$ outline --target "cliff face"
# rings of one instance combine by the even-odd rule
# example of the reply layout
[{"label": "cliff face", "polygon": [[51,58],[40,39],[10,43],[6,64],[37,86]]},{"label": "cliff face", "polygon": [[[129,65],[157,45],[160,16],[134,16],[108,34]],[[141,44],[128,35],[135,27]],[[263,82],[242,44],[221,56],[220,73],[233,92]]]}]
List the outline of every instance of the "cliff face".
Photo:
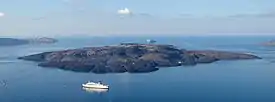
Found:
[{"label": "cliff face", "polygon": [[236,53],[229,52],[215,51],[188,51],[183,49],[179,49],[171,45],[162,45],[140,44],[121,44],[116,46],[91,47],[78,49],[74,49],[61,51],[47,52],[21,57],[18,58],[20,59],[39,62],[38,65],[43,67],[58,68],[65,70],[69,70],[79,72],[107,73],[121,73],[125,72],[134,73],[139,73],[156,71],[162,67],[171,67],[187,65],[195,65],[201,63],[211,63],[220,60],[228,60],[251,59],[259,59],[259,57],[253,55]]}]

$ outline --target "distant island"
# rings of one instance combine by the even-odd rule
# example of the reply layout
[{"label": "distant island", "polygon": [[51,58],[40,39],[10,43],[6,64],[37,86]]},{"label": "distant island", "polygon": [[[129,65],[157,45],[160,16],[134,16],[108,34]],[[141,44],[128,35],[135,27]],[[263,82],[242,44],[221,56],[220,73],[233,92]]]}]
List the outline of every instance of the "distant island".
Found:
[{"label": "distant island", "polygon": [[0,46],[8,46],[21,45],[27,44],[30,43],[26,40],[21,39],[7,38],[0,38]]},{"label": "distant island", "polygon": [[42,44],[47,44],[56,43],[58,40],[51,38],[44,37],[40,38],[26,39],[30,42],[28,43],[32,43],[37,44],[35,43]]},{"label": "distant island", "polygon": [[56,43],[57,41],[58,40],[51,38],[44,37],[40,38],[27,39],[23,39],[7,38],[0,38],[0,46],[14,46],[19,45],[34,44],[43,44]]},{"label": "distant island", "polygon": [[89,47],[77,49],[73,49],[58,51],[47,52],[25,56],[17,58],[19,59],[38,62],[40,67],[51,68],[56,68],[78,72],[108,73],[122,73],[126,72],[133,73],[143,73],[156,71],[160,68],[164,68],[180,66],[193,66],[197,64],[204,63],[211,63],[216,61],[225,60],[234,60],[257,59],[261,59],[260,57],[253,55],[240,53],[220,51],[207,50],[197,51],[195,50],[191,51],[184,49],[179,49],[172,45],[143,44],[131,43],[122,43],[122,44],[111,46],[93,47]]},{"label": "distant island", "polygon": [[261,45],[268,46],[275,46],[275,40],[272,40],[267,42],[261,43]]}]

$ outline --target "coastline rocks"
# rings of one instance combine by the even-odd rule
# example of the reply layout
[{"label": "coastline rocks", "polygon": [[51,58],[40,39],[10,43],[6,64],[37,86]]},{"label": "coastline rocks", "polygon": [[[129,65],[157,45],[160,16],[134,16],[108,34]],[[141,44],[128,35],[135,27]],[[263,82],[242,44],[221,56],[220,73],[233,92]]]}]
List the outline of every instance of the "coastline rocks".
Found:
[{"label": "coastline rocks", "polygon": [[73,49],[61,51],[46,52],[27,56],[19,57],[19,59],[39,62],[39,66],[43,67],[52,68],[56,68],[78,72],[108,73],[122,73],[126,72],[131,73],[143,73],[156,71],[164,67],[166,68],[187,65],[195,65],[201,63],[210,63],[221,60],[228,60],[251,59],[261,59],[258,57],[253,55],[228,52],[220,51],[207,51],[209,50],[201,51],[190,51],[183,49],[179,49],[171,45],[165,45],[145,44],[127,43],[123,43],[115,46],[91,47],[84,48],[78,49]]}]

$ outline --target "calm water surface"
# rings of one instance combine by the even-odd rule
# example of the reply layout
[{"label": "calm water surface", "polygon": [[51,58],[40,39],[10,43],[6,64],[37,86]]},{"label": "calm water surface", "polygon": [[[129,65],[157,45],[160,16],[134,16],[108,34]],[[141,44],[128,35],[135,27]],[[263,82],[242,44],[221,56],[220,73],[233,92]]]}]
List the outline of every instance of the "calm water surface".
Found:
[{"label": "calm water surface", "polygon": [[[127,37],[105,38],[96,37],[82,38],[59,38],[60,42],[52,45],[28,45],[12,47],[0,47],[0,81],[7,84],[0,84],[0,102],[275,102],[275,47],[264,47],[259,45],[259,43],[270,40],[271,37],[260,37],[255,37],[153,37],[159,43],[176,45],[181,48],[194,49],[209,49],[231,51],[252,53],[265,58],[261,60],[233,61],[222,61],[210,64],[203,64],[195,66],[171,68],[164,68],[156,72],[141,74],[105,74],[77,73],[68,71],[64,71],[56,69],[49,69],[38,67],[35,62],[17,60],[16,57],[40,52],[91,46],[112,45],[122,42],[144,42],[149,37]],[[102,81],[110,85],[110,90],[88,90],[82,89],[81,84],[89,80]]]}]

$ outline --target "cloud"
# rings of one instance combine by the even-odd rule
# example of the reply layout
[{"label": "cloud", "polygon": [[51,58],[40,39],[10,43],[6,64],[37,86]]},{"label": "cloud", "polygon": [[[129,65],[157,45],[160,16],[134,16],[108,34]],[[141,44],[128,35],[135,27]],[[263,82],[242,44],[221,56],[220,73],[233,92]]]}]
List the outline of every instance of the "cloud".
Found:
[{"label": "cloud", "polygon": [[148,13],[134,12],[133,12],[127,8],[123,8],[125,9],[121,9],[117,11],[117,15],[118,13],[120,17],[125,18],[125,17],[128,18],[126,17],[138,19],[145,18],[150,18],[154,17],[152,14]]},{"label": "cloud", "polygon": [[250,14],[241,14],[231,15],[227,17],[234,18],[275,18],[275,12],[269,12],[267,13]]},{"label": "cloud", "polygon": [[118,14],[127,15],[132,14],[132,12],[127,8],[122,9],[117,11]]},{"label": "cloud", "polygon": [[0,17],[6,16],[5,15],[5,13],[1,12],[0,13]]}]

